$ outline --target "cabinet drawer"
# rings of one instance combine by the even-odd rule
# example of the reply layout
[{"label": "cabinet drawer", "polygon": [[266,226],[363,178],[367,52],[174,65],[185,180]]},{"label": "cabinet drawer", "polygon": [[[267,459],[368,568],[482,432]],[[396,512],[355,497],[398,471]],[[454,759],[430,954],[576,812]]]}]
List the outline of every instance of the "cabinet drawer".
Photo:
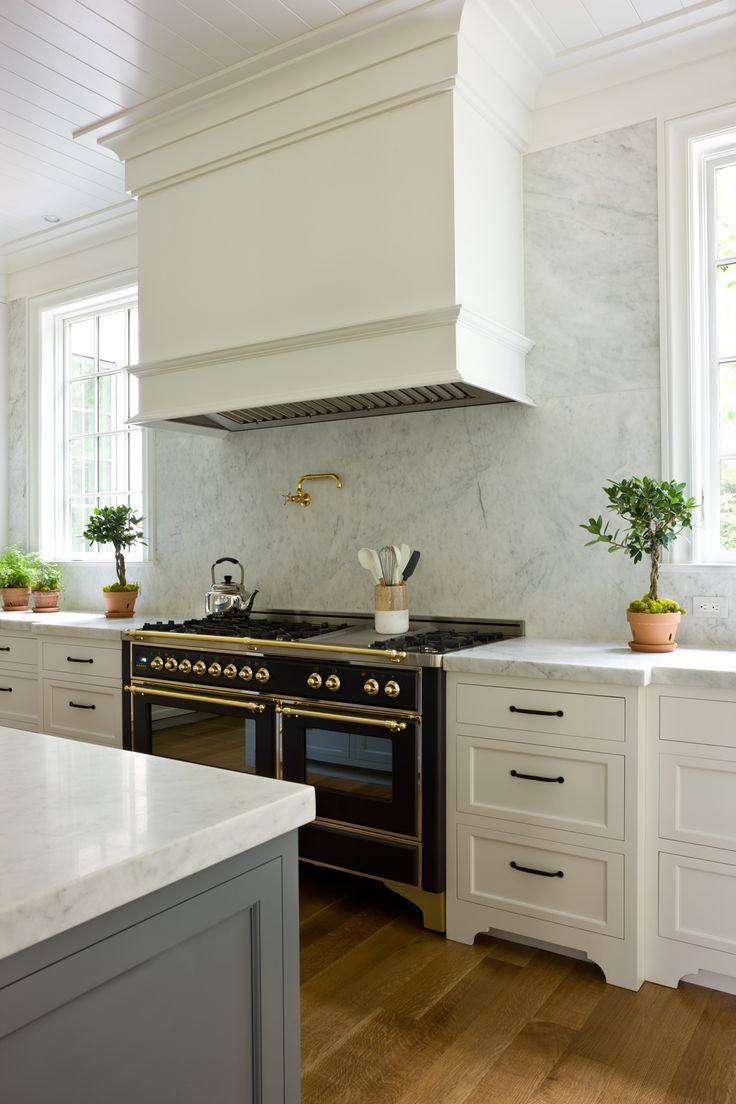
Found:
[{"label": "cabinet drawer", "polygon": [[15,664],[29,666],[36,666],[38,657],[37,648],[37,639],[33,637],[23,637],[0,633],[0,665]]},{"label": "cabinet drawer", "polygon": [[[458,828],[458,896],[467,901],[563,925],[623,938],[623,884],[624,860],[623,855],[547,845],[543,840],[533,844],[528,837],[520,838],[461,824]],[[527,870],[513,868],[512,863]]]},{"label": "cabinet drawer", "polygon": [[736,867],[725,864],[661,852],[659,868],[660,895],[659,932],[662,937],[736,954]]},{"label": "cabinet drawer", "polygon": [[35,725],[38,721],[38,681],[35,675],[18,674],[13,672],[1,671],[0,676],[0,724],[11,724],[16,721]]},{"label": "cabinet drawer", "polygon": [[121,709],[121,691],[116,689],[104,689],[92,686],[76,685],[44,679],[44,729],[51,733],[113,746],[122,746]]},{"label": "cabinet drawer", "polygon": [[659,733],[662,740],[732,747],[736,747],[736,702],[706,700],[680,697],[662,696],[660,700],[660,710]]},{"label": "cabinet drawer", "polygon": [[548,733],[593,739],[624,741],[625,737],[625,699],[600,695],[587,695],[552,691],[519,689],[460,683],[457,688],[456,716],[458,723],[498,727],[505,729]]},{"label": "cabinet drawer", "polygon": [[662,755],[660,759],[660,835],[665,838],[677,839],[696,844],[736,850],[736,762],[678,756]]},{"label": "cabinet drawer", "polygon": [[83,677],[100,677],[120,680],[122,673],[122,657],[120,648],[107,648],[87,643],[84,639],[66,642],[41,641],[41,663],[44,670],[72,675],[76,678]]},{"label": "cabinet drawer", "polygon": [[497,742],[477,737],[460,736],[457,740],[457,807],[460,812],[525,822],[564,830],[601,835],[622,839],[624,835],[624,757],[560,749],[536,748],[532,745]]}]

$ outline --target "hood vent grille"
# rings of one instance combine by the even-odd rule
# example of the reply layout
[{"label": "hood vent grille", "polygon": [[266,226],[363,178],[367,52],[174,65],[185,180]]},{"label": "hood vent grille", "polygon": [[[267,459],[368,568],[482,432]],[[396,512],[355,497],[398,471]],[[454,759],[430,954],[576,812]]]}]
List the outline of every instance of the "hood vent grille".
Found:
[{"label": "hood vent grille", "polygon": [[337,420],[348,418],[491,404],[510,400],[464,383],[448,383],[440,385],[432,385],[342,396],[326,399],[312,400],[246,408],[175,420],[184,424],[215,427],[235,431]]}]

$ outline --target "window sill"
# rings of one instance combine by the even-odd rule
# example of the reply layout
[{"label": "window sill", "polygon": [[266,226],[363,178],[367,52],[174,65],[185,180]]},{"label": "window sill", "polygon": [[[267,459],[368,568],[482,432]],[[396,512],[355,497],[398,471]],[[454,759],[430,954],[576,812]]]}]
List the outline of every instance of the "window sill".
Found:
[{"label": "window sill", "polygon": [[727,562],[722,562],[706,563],[702,562],[694,563],[684,563],[662,564],[661,569],[661,574],[666,575],[670,574],[691,573],[697,571],[719,572],[723,571],[730,572],[736,571],[736,561],[731,563]]}]

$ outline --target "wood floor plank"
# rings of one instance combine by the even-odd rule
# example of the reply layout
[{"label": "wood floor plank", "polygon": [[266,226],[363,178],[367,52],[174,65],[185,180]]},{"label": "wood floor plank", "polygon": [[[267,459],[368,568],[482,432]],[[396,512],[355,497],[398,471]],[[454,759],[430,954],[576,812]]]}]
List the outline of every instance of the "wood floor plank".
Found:
[{"label": "wood floor plank", "polygon": [[465,1104],[526,1104],[534,1093],[545,1080],[569,1046],[575,1034],[574,1030],[568,1027],[537,1019],[525,1025],[484,1076],[466,1099]]},{"label": "wood floor plank", "polygon": [[[734,1104],[736,1100],[736,997],[715,991],[701,990],[707,997],[703,1014],[677,1066],[663,1104]],[[697,989],[697,986],[681,986],[680,988]]]},{"label": "wood floor plank", "polygon": [[600,969],[592,963],[584,962],[577,962],[572,972],[565,978],[540,1009],[538,1015],[540,1020],[579,1030],[587,1021],[607,990],[606,982]]}]

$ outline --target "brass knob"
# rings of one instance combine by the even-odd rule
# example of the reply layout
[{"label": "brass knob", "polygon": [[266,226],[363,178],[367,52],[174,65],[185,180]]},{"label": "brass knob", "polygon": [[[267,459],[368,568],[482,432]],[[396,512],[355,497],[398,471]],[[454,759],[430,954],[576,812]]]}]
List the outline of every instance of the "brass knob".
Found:
[{"label": "brass knob", "polygon": [[269,681],[270,677],[270,673],[267,668],[261,667],[256,671],[255,676],[256,680],[263,684],[265,684]]},{"label": "brass knob", "polygon": [[194,664],[192,669],[194,674],[199,676],[203,675],[206,671],[206,664],[201,660],[197,660]]},{"label": "brass knob", "polygon": [[320,674],[315,671],[308,676],[307,680],[307,684],[310,688],[315,689],[319,689],[322,685],[322,678]]},{"label": "brass knob", "polygon": [[237,667],[233,664],[228,664],[223,671],[224,676],[230,680],[234,679],[237,675]]},{"label": "brass knob", "polygon": [[239,678],[244,681],[251,681],[253,678],[253,669],[249,666],[243,666],[239,672]]},{"label": "brass knob", "polygon": [[367,694],[372,695],[376,695],[379,691],[379,684],[375,678],[369,678],[364,685],[363,689]]},{"label": "brass knob", "polygon": [[166,670],[172,672],[178,670],[178,663],[176,659],[172,657],[166,659],[164,666]]},{"label": "brass knob", "polygon": [[325,685],[327,689],[334,692],[340,689],[340,680],[338,676],[333,674],[333,675],[328,676],[325,682]]},{"label": "brass knob", "polygon": [[164,665],[164,661],[161,656],[156,656],[151,662],[151,669],[158,671],[162,669]]},{"label": "brass knob", "polygon": [[222,668],[220,664],[215,661],[209,666],[208,670],[208,674],[212,677],[219,677],[222,672]]},{"label": "brass knob", "polygon": [[395,698],[399,696],[400,692],[400,686],[396,681],[390,680],[385,684],[384,693],[391,698]]},{"label": "brass knob", "polygon": [[187,674],[191,671],[192,667],[191,661],[185,657],[179,664],[179,671],[184,674]]}]

